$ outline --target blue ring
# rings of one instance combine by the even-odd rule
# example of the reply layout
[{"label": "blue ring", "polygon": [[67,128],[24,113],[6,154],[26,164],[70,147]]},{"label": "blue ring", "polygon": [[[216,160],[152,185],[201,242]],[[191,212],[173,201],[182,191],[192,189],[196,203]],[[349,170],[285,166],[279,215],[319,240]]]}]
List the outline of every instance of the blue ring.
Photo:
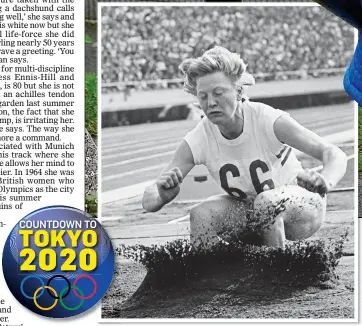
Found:
[{"label": "blue ring", "polygon": [[37,296],[36,298],[38,299],[44,292],[45,290],[44,286],[45,286],[44,282],[39,276],[33,275],[27,275],[22,281],[20,287],[21,293],[27,298],[33,300],[33,297],[27,295],[24,291],[23,286],[26,280],[30,278],[35,278],[39,280],[43,288]]}]

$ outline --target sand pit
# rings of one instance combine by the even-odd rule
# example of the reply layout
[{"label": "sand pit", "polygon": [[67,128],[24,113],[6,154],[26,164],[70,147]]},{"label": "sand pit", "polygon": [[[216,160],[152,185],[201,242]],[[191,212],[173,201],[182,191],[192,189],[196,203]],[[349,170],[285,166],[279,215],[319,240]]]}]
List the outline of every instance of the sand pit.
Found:
[{"label": "sand pit", "polygon": [[[325,279],[321,278],[311,281],[302,276],[290,277],[286,268],[279,268],[281,273],[275,273],[275,263],[273,268],[264,267],[250,268],[241,262],[229,260],[223,263],[219,261],[212,266],[200,270],[186,280],[176,275],[168,277],[174,281],[160,286],[142,264],[136,263],[119,256],[114,281],[102,303],[102,319],[151,318],[226,318],[257,319],[332,319],[354,319],[354,244],[353,211],[336,211],[327,213],[327,219],[322,229],[311,240],[321,239],[326,245],[323,250],[332,257],[336,242],[348,229],[349,233],[338,258],[336,268],[330,268],[331,274]],[[141,226],[126,226],[121,229],[109,223],[107,230],[113,239],[116,248],[121,244],[128,245],[157,243],[161,246],[173,239],[188,239],[188,221],[172,225],[168,224],[153,225],[153,227]],[[313,269],[313,265],[307,264],[309,269]]]}]

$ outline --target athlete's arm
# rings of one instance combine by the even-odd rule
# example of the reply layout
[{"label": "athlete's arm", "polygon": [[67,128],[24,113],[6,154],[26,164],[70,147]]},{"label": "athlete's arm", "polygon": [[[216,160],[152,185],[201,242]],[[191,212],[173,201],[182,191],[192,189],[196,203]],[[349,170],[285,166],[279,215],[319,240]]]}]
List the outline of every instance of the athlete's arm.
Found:
[{"label": "athlete's arm", "polygon": [[161,209],[165,205],[173,200],[178,194],[180,190],[180,185],[185,177],[194,166],[194,159],[190,148],[186,141],[182,140],[175,152],[173,157],[167,166],[159,176],[155,183],[146,188],[143,196],[142,203],[144,209],[149,212],[155,212]]},{"label": "athlete's arm", "polygon": [[288,115],[282,115],[274,122],[274,131],[278,140],[291,146],[319,160],[323,163],[323,168],[320,173],[323,177],[327,187],[327,191],[334,187],[345,174],[347,165],[347,159],[345,153],[335,145],[329,143],[320,136],[302,126],[296,121]]}]

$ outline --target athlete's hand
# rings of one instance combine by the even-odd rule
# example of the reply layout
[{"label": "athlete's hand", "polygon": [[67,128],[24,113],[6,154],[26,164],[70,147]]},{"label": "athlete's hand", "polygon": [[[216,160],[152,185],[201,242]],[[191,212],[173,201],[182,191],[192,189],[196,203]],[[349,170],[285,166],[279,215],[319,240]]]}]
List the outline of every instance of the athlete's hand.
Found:
[{"label": "athlete's hand", "polygon": [[327,184],[325,180],[321,174],[313,170],[307,169],[306,169],[299,173],[297,177],[297,182],[299,186],[304,188],[312,192],[318,193],[323,197],[328,191],[329,190]]},{"label": "athlete's hand", "polygon": [[157,181],[157,186],[160,198],[161,198],[164,204],[166,204],[173,200],[178,194],[180,190],[180,185],[183,181],[183,177],[181,171],[178,167],[175,167],[168,171],[163,172],[158,178]]}]

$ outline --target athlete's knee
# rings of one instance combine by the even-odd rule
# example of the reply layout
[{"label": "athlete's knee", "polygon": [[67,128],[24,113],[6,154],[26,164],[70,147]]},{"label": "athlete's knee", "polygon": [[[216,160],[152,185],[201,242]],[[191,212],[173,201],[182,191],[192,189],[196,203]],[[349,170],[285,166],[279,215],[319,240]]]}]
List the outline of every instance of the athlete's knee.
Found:
[{"label": "athlete's knee", "polygon": [[225,229],[235,227],[241,223],[245,223],[244,219],[246,208],[245,204],[229,196],[221,195],[211,197],[204,201],[194,206],[190,210],[190,225],[192,233],[209,232],[212,230],[216,232],[220,232]]},{"label": "athlete's knee", "polygon": [[192,244],[197,247],[206,249],[210,247],[215,244],[215,230],[214,230],[212,217],[210,213],[210,207],[207,202],[203,202],[193,206],[190,210],[190,239]]},{"label": "athlete's knee", "polygon": [[212,218],[212,207],[211,207],[209,202],[205,201],[200,203],[193,206],[190,210],[190,224],[191,232],[194,233],[196,232],[199,233],[203,230],[205,232],[211,227],[213,223]]},{"label": "athlete's knee", "polygon": [[296,240],[305,239],[310,237],[316,233],[322,226],[325,220],[326,214],[326,210],[323,201],[317,198],[314,204],[305,204],[298,207],[293,210],[293,214],[289,214],[285,220],[287,238],[290,240]]},{"label": "athlete's knee", "polygon": [[254,202],[254,210],[258,211],[259,210],[271,209],[279,211],[288,210],[288,211],[293,210],[305,209],[315,211],[324,211],[326,204],[326,200],[322,198],[319,194],[311,192],[301,187],[297,186],[282,186],[277,188],[260,193],[256,198]]},{"label": "athlete's knee", "polygon": [[202,202],[193,206],[190,210],[190,221],[195,222],[199,219],[209,219],[213,217],[215,218],[222,212],[227,209],[228,206],[231,206],[231,199],[230,199],[223,195],[213,196],[208,198]]},{"label": "athlete's knee", "polygon": [[326,217],[326,197],[322,198],[319,194],[310,192],[308,190],[299,187],[290,199],[288,203],[287,208],[284,213],[284,218],[286,237],[289,240],[299,240],[308,238],[315,234],[321,227]]},{"label": "athlete's knee", "polygon": [[259,213],[266,213],[270,214],[277,209],[282,209],[282,207],[280,207],[284,201],[283,199],[285,194],[283,193],[278,189],[274,189],[266,191],[265,191],[257,195],[257,196],[254,201],[254,212]]},{"label": "athlete's knee", "polygon": [[190,209],[190,223],[193,224],[197,221],[200,217],[201,216],[205,215],[205,205],[202,204],[204,203],[200,203],[195,205]]},{"label": "athlete's knee", "polygon": [[305,189],[298,186],[283,186],[259,194],[254,201],[254,213],[261,219],[275,223],[276,217],[282,218],[284,225],[286,238],[289,240],[298,240],[308,238],[317,232],[324,222],[326,213],[326,198],[322,198],[319,194],[313,193]]},{"label": "athlete's knee", "polygon": [[254,210],[257,209],[263,208],[267,205],[271,203],[273,200],[273,195],[272,195],[270,190],[261,193],[257,195],[254,201]]},{"label": "athlete's knee", "polygon": [[301,240],[306,239],[314,235],[321,227],[325,219],[325,212],[321,212],[319,213],[315,212],[311,213],[312,212],[306,212],[306,213],[296,217],[295,219],[288,217],[285,222],[285,229],[286,239],[293,241]]}]

